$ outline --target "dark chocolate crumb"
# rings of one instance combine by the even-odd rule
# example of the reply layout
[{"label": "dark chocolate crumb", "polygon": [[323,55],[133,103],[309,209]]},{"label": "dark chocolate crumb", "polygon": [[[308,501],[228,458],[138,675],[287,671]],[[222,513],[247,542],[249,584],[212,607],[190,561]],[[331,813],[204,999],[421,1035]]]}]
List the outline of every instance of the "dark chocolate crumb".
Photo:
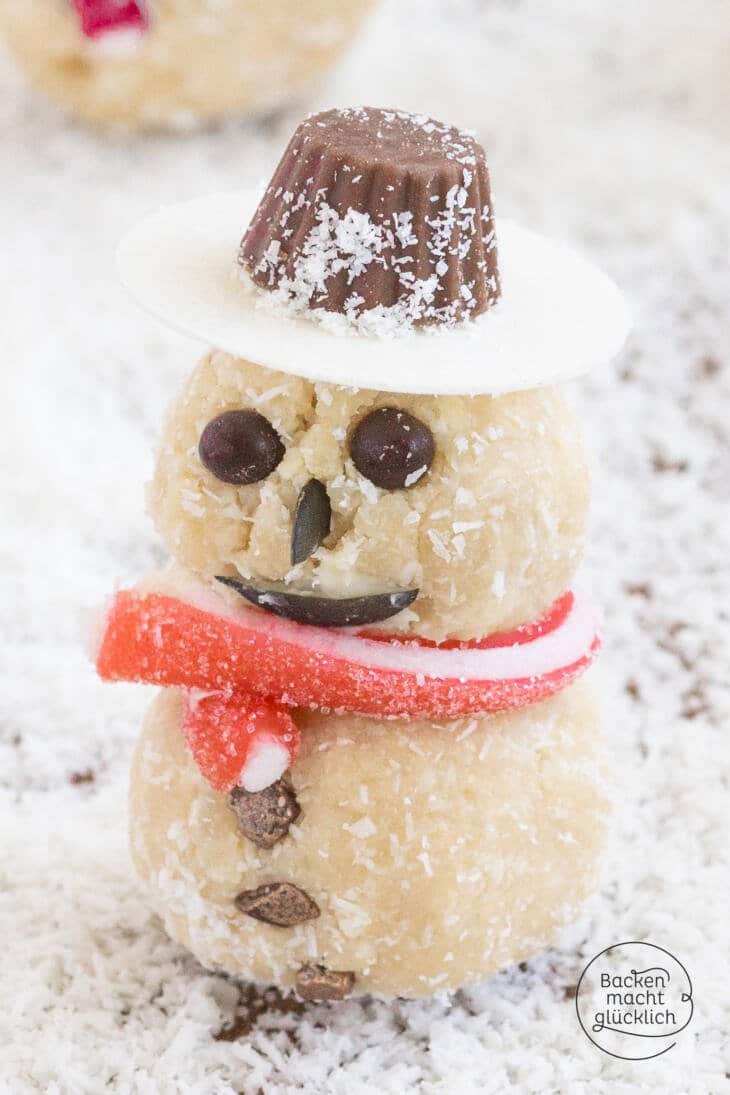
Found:
[{"label": "dark chocolate crumb", "polygon": [[653,594],[652,586],[645,582],[636,582],[634,583],[626,583],[623,587],[628,596],[638,596],[651,601]]},{"label": "dark chocolate crumb", "polygon": [[569,986],[564,986],[563,995],[565,1000],[572,1000],[576,998],[577,992],[577,985],[573,985]]},{"label": "dark chocolate crumb", "polygon": [[658,474],[670,473],[679,474],[685,473],[689,468],[689,462],[685,459],[678,459],[674,460],[670,459],[660,452],[655,452],[652,458],[652,466],[654,471]]},{"label": "dark chocolate crumb", "polygon": [[356,977],[354,972],[329,970],[323,965],[309,963],[302,966],[296,976],[296,991],[302,999],[310,1001],[335,1001],[342,1000],[351,994],[355,984]]},{"label": "dark chocolate crumb", "polygon": [[694,658],[683,649],[681,635],[691,626],[683,621],[674,621],[666,626],[664,636],[656,640],[657,647],[674,657],[686,672],[696,668]]},{"label": "dark chocolate crumb", "polygon": [[633,700],[638,701],[641,699],[641,694],[639,686],[636,680],[631,678],[625,683],[625,691]]},{"label": "dark chocolate crumb", "polygon": [[89,768],[71,773],[68,778],[68,782],[72,785],[80,785],[94,782],[95,778],[95,774],[93,770]]},{"label": "dark chocolate crumb", "polygon": [[320,908],[306,892],[292,883],[284,882],[275,882],[263,885],[255,889],[243,891],[236,897],[235,902],[238,909],[247,915],[266,923],[282,927],[289,927],[320,916]]},{"label": "dark chocolate crumb", "polygon": [[270,848],[287,835],[291,823],[295,822],[301,811],[294,789],[283,778],[261,791],[253,793],[238,787],[233,790],[230,797],[231,805],[236,813],[240,832],[260,848]]},{"label": "dark chocolate crumb", "polygon": [[712,708],[706,690],[706,681],[699,679],[682,696],[683,706],[681,712],[681,717],[688,720],[693,720],[699,716],[710,715]]},{"label": "dark chocolate crumb", "polygon": [[701,378],[713,378],[719,374],[721,370],[721,364],[717,359],[711,356],[707,356],[700,362],[699,373]]},{"label": "dark chocolate crumb", "polygon": [[267,1015],[272,1016],[301,1015],[304,1011],[304,1005],[293,995],[284,996],[274,987],[263,990],[252,984],[244,984],[239,989],[239,996],[234,1017],[230,1023],[212,1034],[214,1041],[232,1042],[249,1035],[258,1024],[260,1018]]}]

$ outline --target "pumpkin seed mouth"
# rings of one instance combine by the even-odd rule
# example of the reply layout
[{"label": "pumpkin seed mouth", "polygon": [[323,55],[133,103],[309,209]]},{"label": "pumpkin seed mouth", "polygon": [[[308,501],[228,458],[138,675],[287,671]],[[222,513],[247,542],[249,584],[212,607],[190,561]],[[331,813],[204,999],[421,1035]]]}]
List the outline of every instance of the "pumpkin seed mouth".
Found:
[{"label": "pumpkin seed mouth", "polygon": [[419,589],[385,591],[361,596],[327,597],[316,591],[295,589],[283,582],[264,581],[217,576],[218,581],[236,591],[250,603],[278,616],[306,625],[322,627],[362,627],[389,619],[411,605],[418,595]]}]

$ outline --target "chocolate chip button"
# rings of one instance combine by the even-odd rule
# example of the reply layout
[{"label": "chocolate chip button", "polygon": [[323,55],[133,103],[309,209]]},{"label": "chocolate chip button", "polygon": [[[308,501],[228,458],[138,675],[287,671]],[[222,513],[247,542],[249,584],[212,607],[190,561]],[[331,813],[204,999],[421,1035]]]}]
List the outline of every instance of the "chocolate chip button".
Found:
[{"label": "chocolate chip button", "polygon": [[333,1001],[345,999],[353,990],[356,980],[355,972],[330,970],[319,964],[306,964],[301,967],[296,976],[295,982],[297,994],[304,1000],[313,1001]]},{"label": "chocolate chip button", "polygon": [[256,845],[263,848],[270,848],[287,835],[290,826],[299,817],[301,810],[293,787],[282,778],[260,792],[249,792],[241,787],[234,788],[230,796],[231,805],[237,816],[239,831]]},{"label": "chocolate chip button", "polygon": [[375,485],[385,489],[398,489],[413,486],[431,466],[436,451],[432,432],[426,424],[407,412],[391,406],[385,406],[372,411],[359,422],[353,431],[350,442],[350,453],[357,470]]},{"label": "chocolate chip button", "polygon": [[306,892],[292,883],[284,882],[276,882],[260,886],[255,889],[243,891],[235,898],[235,904],[239,910],[249,916],[269,924],[284,927],[289,927],[316,918],[320,915],[319,907]]},{"label": "chocolate chip button", "polygon": [[199,455],[202,463],[219,480],[237,485],[251,484],[264,479],[273,472],[284,456],[284,446],[275,428],[265,417],[254,409],[226,411],[213,418],[204,429],[199,441]]}]

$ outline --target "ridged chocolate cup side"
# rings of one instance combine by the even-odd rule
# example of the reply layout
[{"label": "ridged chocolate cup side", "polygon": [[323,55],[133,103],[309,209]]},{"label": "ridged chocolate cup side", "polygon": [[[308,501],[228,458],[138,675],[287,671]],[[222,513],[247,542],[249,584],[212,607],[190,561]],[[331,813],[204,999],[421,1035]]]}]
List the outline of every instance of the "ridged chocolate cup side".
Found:
[{"label": "ridged chocolate cup side", "polygon": [[280,299],[357,319],[370,315],[418,325],[452,323],[484,313],[498,298],[500,289],[488,172],[482,147],[468,134],[425,117],[391,111],[366,109],[331,111],[308,118],[296,129],[242,241],[238,261],[258,285],[277,293]]}]

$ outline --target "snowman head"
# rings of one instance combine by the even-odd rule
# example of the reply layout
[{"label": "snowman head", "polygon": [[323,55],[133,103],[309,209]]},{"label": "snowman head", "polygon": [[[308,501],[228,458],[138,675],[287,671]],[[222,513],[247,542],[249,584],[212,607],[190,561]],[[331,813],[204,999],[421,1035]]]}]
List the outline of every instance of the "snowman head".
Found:
[{"label": "snowman head", "polygon": [[588,475],[577,426],[555,389],[545,389],[496,397],[396,394],[313,382],[251,364],[221,351],[204,357],[170,414],[150,491],[150,509],[170,551],[181,564],[207,576],[239,579],[265,595],[270,583],[285,583],[287,589],[337,601],[345,597],[371,598],[375,616],[360,623],[383,621],[376,604],[385,595],[416,591],[415,597],[382,626],[436,640],[477,638],[534,619],[566,589],[579,561],[588,500]]},{"label": "snowman head", "polygon": [[149,501],[167,545],[180,563],[211,578],[220,592],[310,624],[392,629],[432,640],[476,639],[532,621],[566,591],[580,558],[588,495],[587,471],[576,425],[552,384],[610,356],[625,335],[623,299],[609,280],[565,249],[514,225],[494,220],[484,151],[472,135],[424,116],[365,108],[313,114],[297,128],[264,195],[219,195],[164,210],[132,232],[120,249],[120,270],[129,287],[154,311],[222,349],[205,356],[169,418]]}]

